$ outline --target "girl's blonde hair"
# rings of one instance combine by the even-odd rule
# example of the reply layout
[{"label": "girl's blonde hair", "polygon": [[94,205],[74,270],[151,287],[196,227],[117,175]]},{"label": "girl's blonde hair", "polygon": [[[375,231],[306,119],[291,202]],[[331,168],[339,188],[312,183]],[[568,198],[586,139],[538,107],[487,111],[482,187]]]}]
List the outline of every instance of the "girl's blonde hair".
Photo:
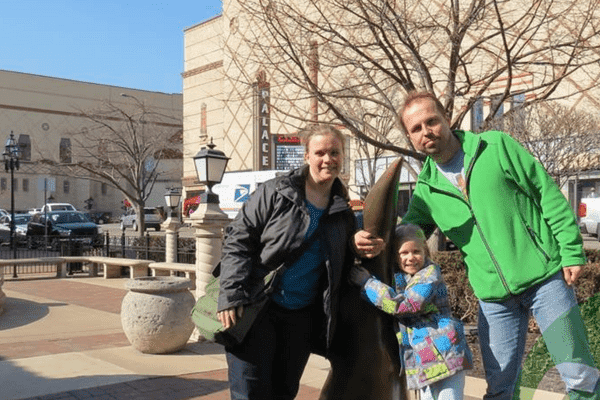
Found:
[{"label": "girl's blonde hair", "polygon": [[426,237],[423,231],[419,226],[412,224],[403,224],[396,227],[394,238],[395,245],[394,248],[396,254],[404,242],[413,241],[421,244],[424,250],[425,261],[430,260],[430,254],[429,249],[426,242]]}]

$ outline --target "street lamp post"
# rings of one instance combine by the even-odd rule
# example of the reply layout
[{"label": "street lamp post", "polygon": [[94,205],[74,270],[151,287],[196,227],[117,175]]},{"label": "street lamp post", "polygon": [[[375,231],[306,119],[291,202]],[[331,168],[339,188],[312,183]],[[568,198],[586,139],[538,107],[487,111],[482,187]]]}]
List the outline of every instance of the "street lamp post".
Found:
[{"label": "street lamp post", "polygon": [[165,194],[165,200],[166,204],[169,209],[169,215],[162,225],[166,232],[165,245],[165,261],[174,263],[178,262],[178,230],[180,226],[179,219],[177,212],[181,196],[181,188],[169,188]]},{"label": "street lamp post", "polygon": [[49,203],[53,203],[56,199],[51,195],[45,200],[44,215],[44,248],[47,249],[48,247],[48,224],[47,220],[48,216],[48,208],[47,204]]},{"label": "street lamp post", "polygon": [[[211,143],[207,145],[208,149],[204,147],[193,157],[199,183],[204,184],[207,190],[200,195],[198,207],[191,216],[192,226],[195,230],[196,246],[196,261],[195,265],[196,279],[196,287],[195,294],[197,298],[205,294],[205,287],[212,277],[213,269],[220,259],[223,239],[223,229],[229,222],[228,216],[220,209],[218,195],[212,192],[212,186],[221,182],[225,170],[229,159],[223,152],[216,150],[211,137]],[[202,337],[196,329],[191,338],[200,341]]]},{"label": "street lamp post", "polygon": [[[20,149],[14,138],[12,130],[5,144],[5,150],[3,154],[3,158],[5,163],[5,168],[6,172],[10,171],[11,181],[11,208],[10,231],[10,246],[13,252],[13,259],[17,258],[16,250],[15,229],[14,218],[15,220],[14,203],[14,169],[19,170],[19,159],[21,150]],[[13,273],[13,278],[17,278],[17,266],[14,264]]]},{"label": "street lamp post", "polygon": [[212,276],[212,270],[220,258],[223,238],[223,229],[229,222],[228,216],[220,209],[218,195],[212,192],[212,186],[221,182],[229,158],[222,152],[215,149],[212,139],[207,148],[203,147],[193,158],[197,173],[198,181],[206,186],[206,191],[200,195],[200,200],[197,210],[191,215],[192,227],[196,228],[196,297],[205,294],[205,287]]}]

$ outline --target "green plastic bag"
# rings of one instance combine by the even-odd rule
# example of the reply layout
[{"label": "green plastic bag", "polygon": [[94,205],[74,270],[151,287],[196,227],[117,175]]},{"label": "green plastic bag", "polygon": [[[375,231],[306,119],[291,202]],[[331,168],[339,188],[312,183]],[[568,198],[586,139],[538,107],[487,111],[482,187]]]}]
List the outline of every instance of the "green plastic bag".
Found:
[{"label": "green plastic bag", "polygon": [[213,341],[228,347],[241,343],[257,318],[266,307],[270,297],[266,295],[260,297],[257,301],[244,305],[244,311],[241,319],[239,319],[235,325],[226,330],[222,326],[217,317],[217,307],[220,281],[218,277],[213,277],[206,286],[204,295],[198,299],[192,310],[191,318],[201,335],[208,340]]}]

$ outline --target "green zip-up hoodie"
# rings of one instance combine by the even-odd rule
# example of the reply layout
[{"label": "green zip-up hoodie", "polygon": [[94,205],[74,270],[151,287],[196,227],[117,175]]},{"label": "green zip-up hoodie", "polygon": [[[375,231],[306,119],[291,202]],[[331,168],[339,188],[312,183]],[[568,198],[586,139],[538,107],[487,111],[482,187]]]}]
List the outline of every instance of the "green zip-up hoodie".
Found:
[{"label": "green zip-up hoodie", "polygon": [[402,222],[419,224],[429,236],[437,225],[460,249],[467,268],[468,277],[476,296],[485,301],[499,301],[524,291],[530,287],[547,279],[564,267],[586,264],[586,259],[582,248],[583,241],[573,212],[567,200],[539,162],[513,138],[499,131],[492,131],[476,134],[471,132],[455,131],[455,135],[461,143],[464,153],[466,192],[465,196],[440,172],[431,158],[427,159],[420,174],[409,209]]}]

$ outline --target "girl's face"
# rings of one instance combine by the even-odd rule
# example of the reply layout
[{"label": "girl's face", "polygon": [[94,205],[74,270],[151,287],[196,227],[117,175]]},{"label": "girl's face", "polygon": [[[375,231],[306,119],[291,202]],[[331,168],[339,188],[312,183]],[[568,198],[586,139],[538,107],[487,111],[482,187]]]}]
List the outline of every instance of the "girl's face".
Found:
[{"label": "girl's face", "polygon": [[405,241],[400,247],[398,251],[398,262],[402,271],[411,275],[413,275],[423,268],[425,256],[425,250],[422,244],[414,241]]},{"label": "girl's face", "polygon": [[305,155],[305,160],[309,165],[310,173],[315,182],[320,184],[332,181],[339,175],[343,164],[343,150],[341,141],[333,134],[326,134],[324,135],[315,135],[309,141]]}]

